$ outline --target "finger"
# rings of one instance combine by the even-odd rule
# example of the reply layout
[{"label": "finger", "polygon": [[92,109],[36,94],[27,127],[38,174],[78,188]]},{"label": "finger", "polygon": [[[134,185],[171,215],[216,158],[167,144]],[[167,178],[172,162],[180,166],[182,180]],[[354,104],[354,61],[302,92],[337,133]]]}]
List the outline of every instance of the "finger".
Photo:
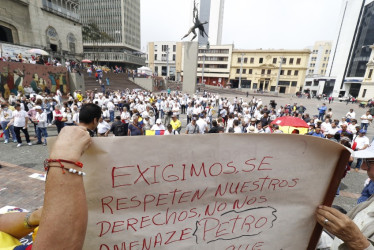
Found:
[{"label": "finger", "polygon": [[333,214],[326,210],[322,209],[317,209],[316,214],[322,217],[327,219],[332,222],[336,223],[339,219]]},{"label": "finger", "polygon": [[326,222],[326,218],[320,215],[316,215],[317,222],[329,232],[335,235],[338,233],[339,227],[339,226],[335,224],[331,221],[327,219],[327,221]]},{"label": "finger", "polygon": [[345,215],[340,212],[336,209],[331,207],[326,206],[322,206],[322,209],[327,211],[332,214],[336,217],[341,219],[345,218]]}]

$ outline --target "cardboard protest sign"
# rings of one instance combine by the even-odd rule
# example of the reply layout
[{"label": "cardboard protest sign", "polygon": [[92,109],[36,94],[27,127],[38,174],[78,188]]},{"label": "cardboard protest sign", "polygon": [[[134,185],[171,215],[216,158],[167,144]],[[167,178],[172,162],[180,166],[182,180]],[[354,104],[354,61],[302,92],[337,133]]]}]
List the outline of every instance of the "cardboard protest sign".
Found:
[{"label": "cardboard protest sign", "polygon": [[86,193],[89,211],[88,227],[84,248],[88,250],[131,249],[281,249],[312,249],[317,243],[321,228],[315,224],[314,211],[319,204],[331,205],[335,193],[349,156],[349,152],[339,144],[319,138],[295,135],[266,135],[220,134],[216,135],[140,137],[95,138],[92,145],[82,158],[84,164]]}]

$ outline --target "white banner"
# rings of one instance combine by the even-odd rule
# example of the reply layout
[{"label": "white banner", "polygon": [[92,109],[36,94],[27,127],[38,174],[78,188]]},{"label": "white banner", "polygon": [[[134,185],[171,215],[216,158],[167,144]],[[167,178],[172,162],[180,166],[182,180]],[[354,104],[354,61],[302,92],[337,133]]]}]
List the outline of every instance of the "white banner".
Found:
[{"label": "white banner", "polygon": [[129,249],[271,249],[307,249],[316,226],[314,215],[316,207],[326,201],[325,197],[329,189],[331,203],[350,153],[341,145],[324,139],[297,135],[252,135],[220,134],[218,135],[94,138],[92,147],[83,155],[84,170],[88,175],[84,178],[89,211],[88,228],[84,248],[88,250]]}]

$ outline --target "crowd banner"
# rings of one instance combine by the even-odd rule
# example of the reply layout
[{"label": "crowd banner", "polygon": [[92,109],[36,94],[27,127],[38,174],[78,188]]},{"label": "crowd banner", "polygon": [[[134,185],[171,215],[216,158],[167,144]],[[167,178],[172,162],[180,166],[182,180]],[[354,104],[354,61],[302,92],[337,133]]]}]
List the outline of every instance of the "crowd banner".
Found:
[{"label": "crowd banner", "polygon": [[147,249],[221,249],[225,250],[252,249],[315,249],[322,228],[315,222],[314,213],[319,204],[331,205],[350,154],[348,150],[340,144],[320,138],[297,135],[267,134],[216,134],[214,135],[197,135],[130,137],[94,138],[92,145],[83,156],[84,170],[87,174],[84,179],[89,212],[88,225],[84,248],[88,250]]}]

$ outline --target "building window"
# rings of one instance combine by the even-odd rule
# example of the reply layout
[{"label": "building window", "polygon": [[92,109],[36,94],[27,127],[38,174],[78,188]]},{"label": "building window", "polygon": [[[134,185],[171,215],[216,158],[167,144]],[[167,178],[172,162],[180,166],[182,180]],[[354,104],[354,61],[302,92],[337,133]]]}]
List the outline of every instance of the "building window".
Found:
[{"label": "building window", "polygon": [[313,83],[309,81],[307,82],[306,82],[305,86],[311,86],[312,84]]},{"label": "building window", "polygon": [[166,52],[168,49],[168,45],[162,45],[162,52]]},{"label": "building window", "polygon": [[373,70],[374,69],[370,69],[368,76],[368,78],[372,78]]},{"label": "building window", "polygon": [[297,81],[292,81],[291,84],[292,87],[296,87],[297,85]]},{"label": "building window", "polygon": [[252,69],[248,69],[248,74],[252,74]]},{"label": "building window", "polygon": [[244,63],[248,63],[248,58],[244,58]]},{"label": "building window", "polygon": [[322,66],[324,68],[326,66],[325,62]]},{"label": "building window", "polygon": [[265,73],[265,69],[262,69],[261,72],[262,75],[266,74]]},{"label": "building window", "polygon": [[240,69],[236,69],[236,74],[240,74]]},{"label": "building window", "polygon": [[279,81],[278,85],[283,86],[289,86],[290,85],[290,81]]},{"label": "building window", "polygon": [[259,58],[259,63],[263,63],[263,58]]},{"label": "building window", "polygon": [[176,45],[173,45],[173,52],[176,52]]},{"label": "building window", "polygon": [[292,65],[294,62],[294,58],[290,58],[289,63],[290,64]]},{"label": "building window", "polygon": [[281,70],[280,75],[284,75],[284,70]]},{"label": "building window", "polygon": [[176,59],[176,55],[174,53],[173,55],[173,61],[177,60]]},{"label": "building window", "polygon": [[328,54],[329,52],[329,50],[327,50],[326,49],[325,54]]},{"label": "building window", "polygon": [[362,97],[364,98],[366,94],[367,90],[368,89],[364,89]]},{"label": "building window", "polygon": [[298,70],[295,70],[294,73],[295,76],[298,76],[299,72]]},{"label": "building window", "polygon": [[237,61],[237,63],[241,63],[241,57],[239,57]]},{"label": "building window", "polygon": [[287,73],[287,75],[291,75],[292,74],[292,70],[288,70]]},{"label": "building window", "polygon": [[282,58],[282,64],[286,64],[287,62],[287,58]]},{"label": "building window", "polygon": [[301,58],[297,58],[296,64],[299,65],[301,64]]},{"label": "building window", "polygon": [[157,52],[158,50],[158,45],[154,45],[154,51]]},{"label": "building window", "polygon": [[271,69],[267,70],[267,74],[270,75],[271,74],[271,70],[269,70]]},{"label": "building window", "polygon": [[277,58],[273,58],[273,64],[276,64],[277,62]]},{"label": "building window", "polygon": [[324,57],[324,61],[328,60],[327,59],[327,57]]},{"label": "building window", "polygon": [[254,58],[250,58],[250,63],[253,64],[254,62]]},{"label": "building window", "polygon": [[157,54],[155,54],[154,60],[157,61]]},{"label": "building window", "polygon": [[243,69],[243,72],[241,73],[246,74],[246,69]]}]

